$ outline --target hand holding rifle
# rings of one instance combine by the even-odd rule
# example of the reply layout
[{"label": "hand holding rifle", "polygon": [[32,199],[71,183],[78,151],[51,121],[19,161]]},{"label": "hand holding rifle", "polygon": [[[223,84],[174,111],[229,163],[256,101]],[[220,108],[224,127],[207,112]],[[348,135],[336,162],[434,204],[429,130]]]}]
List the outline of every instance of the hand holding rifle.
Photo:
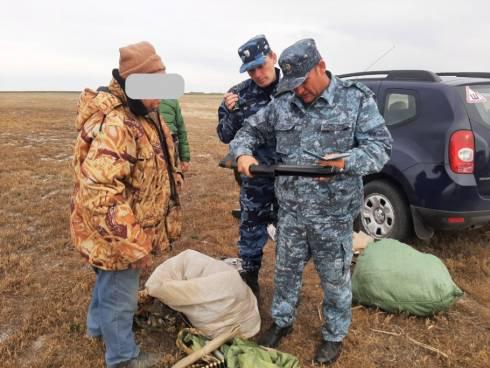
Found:
[{"label": "hand holding rifle", "polygon": [[247,177],[251,177],[253,176],[250,172],[250,166],[253,165],[257,165],[259,164],[257,160],[252,156],[248,155],[243,155],[238,158],[237,163],[237,168],[239,172],[247,176]]}]

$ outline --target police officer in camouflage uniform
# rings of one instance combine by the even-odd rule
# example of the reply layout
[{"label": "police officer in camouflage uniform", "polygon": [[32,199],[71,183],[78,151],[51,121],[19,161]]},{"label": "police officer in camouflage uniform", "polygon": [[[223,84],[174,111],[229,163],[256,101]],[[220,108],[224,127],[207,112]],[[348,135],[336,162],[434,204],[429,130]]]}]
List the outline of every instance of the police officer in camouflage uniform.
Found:
[{"label": "police officer in camouflage uniform", "polygon": [[[268,141],[275,140],[280,163],[298,165],[315,164],[319,161],[305,153],[305,149],[327,158],[321,165],[335,167],[339,173],[328,179],[292,176],[283,176],[276,179],[275,188],[279,206],[274,297],[272,304],[272,325],[259,342],[263,345],[274,347],[279,343],[280,339],[291,331],[300,290],[303,270],[307,261],[312,257],[324,291],[323,312],[325,323],[322,329],[322,340],[315,357],[316,362],[328,364],[334,362],[340,355],[343,338],[347,335],[351,319],[351,286],[350,267],[352,256],[353,219],[359,212],[363,196],[362,176],[380,171],[390,156],[392,139],[378,110],[371,91],[361,83],[340,80],[329,72],[312,39],[304,39],[287,48],[280,56],[279,63],[284,76],[278,87],[278,94],[272,103],[247,120],[230,145],[232,153],[238,158],[239,171],[250,177],[249,166],[258,163],[253,156],[255,147]],[[328,156],[335,153],[349,153],[348,157],[328,161]]]},{"label": "police officer in camouflage uniform", "polygon": [[[243,124],[244,119],[254,114],[265,106],[272,100],[280,75],[279,69],[274,66],[277,61],[277,55],[271,50],[265,35],[259,35],[249,40],[238,49],[238,53],[243,63],[240,69],[241,73],[247,71],[250,78],[233,87],[226,93],[218,111],[219,117],[219,123],[217,129],[218,136],[223,143],[229,143]],[[241,215],[240,224],[239,255],[242,260],[243,278],[258,297],[259,293],[258,275],[261,265],[263,249],[268,239],[267,226],[274,218],[274,180],[270,178],[253,178],[242,177],[241,184],[240,199]],[[274,145],[263,143],[255,146],[253,152],[258,161],[266,166],[275,163]]]}]

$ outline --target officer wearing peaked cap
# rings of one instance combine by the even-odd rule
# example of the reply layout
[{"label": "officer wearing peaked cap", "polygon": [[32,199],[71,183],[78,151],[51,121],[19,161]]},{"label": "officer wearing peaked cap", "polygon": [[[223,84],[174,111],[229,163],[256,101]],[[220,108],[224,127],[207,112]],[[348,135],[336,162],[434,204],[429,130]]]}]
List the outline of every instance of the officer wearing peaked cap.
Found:
[{"label": "officer wearing peaked cap", "polygon": [[[323,311],[325,322],[322,328],[322,338],[315,357],[318,363],[330,364],[339,357],[343,340],[347,334],[351,319],[351,288],[350,267],[352,256],[352,231],[353,220],[360,210],[363,196],[362,176],[380,171],[390,156],[392,139],[378,110],[371,91],[363,84],[339,79],[326,69],[326,64],[317,49],[313,39],[305,39],[297,42],[283,51],[278,62],[284,75],[278,86],[279,95],[269,105],[247,120],[230,145],[232,152],[238,160],[239,171],[250,177],[249,166],[258,162],[253,156],[255,148],[260,142],[274,140],[279,162],[296,165],[317,164],[336,167],[338,173],[329,180],[305,177],[284,176],[276,178],[275,191],[279,206],[276,252],[275,285],[272,307],[273,323],[258,343],[273,347],[278,345],[281,339],[291,331],[300,290],[304,266],[309,259],[313,259],[324,292]],[[311,151],[328,159],[330,153],[348,153],[347,158],[318,162],[304,151]]]},{"label": "officer wearing peaked cap", "polygon": [[[247,72],[250,78],[231,88],[225,95],[218,111],[219,121],[217,132],[220,139],[223,143],[229,143],[243,124],[244,120],[266,106],[273,98],[280,74],[279,69],[275,67],[277,56],[271,49],[267,40],[264,35],[258,35],[249,40],[237,50],[242,63],[240,69],[241,73]],[[274,181],[270,178],[254,178],[242,177],[241,183],[240,198],[241,217],[240,222],[240,235],[238,246],[243,269],[242,277],[252,289],[257,297],[259,295],[258,275],[261,265],[263,249],[268,239],[267,225],[275,220],[275,212]],[[254,148],[253,153],[257,160],[266,165],[274,164],[276,160],[273,143],[263,142]]]}]

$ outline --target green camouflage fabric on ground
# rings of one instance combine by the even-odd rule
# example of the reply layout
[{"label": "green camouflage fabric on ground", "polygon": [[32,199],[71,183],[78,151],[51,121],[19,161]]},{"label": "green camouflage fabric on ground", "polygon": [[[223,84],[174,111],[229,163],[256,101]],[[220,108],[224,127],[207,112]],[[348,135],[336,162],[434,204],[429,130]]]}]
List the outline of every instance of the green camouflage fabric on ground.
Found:
[{"label": "green camouflage fabric on ground", "polygon": [[[227,368],[300,368],[299,360],[293,355],[275,350],[261,347],[251,341],[239,338],[235,338],[231,343],[223,344],[219,350],[224,355]],[[182,337],[183,342],[190,346],[192,350],[196,351],[202,348],[208,341],[208,340],[202,336],[188,333]]]}]

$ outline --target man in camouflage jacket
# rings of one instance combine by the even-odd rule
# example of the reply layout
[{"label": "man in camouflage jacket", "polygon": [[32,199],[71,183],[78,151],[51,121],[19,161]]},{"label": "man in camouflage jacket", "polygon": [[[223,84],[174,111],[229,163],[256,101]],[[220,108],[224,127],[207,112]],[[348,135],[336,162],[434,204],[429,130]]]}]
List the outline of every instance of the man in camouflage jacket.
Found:
[{"label": "man in camouflage jacket", "polygon": [[[279,69],[274,66],[277,60],[277,56],[270,48],[264,35],[259,35],[252,38],[239,48],[238,53],[243,63],[239,72],[248,72],[250,78],[233,87],[226,93],[218,111],[219,117],[219,123],[217,129],[218,136],[223,143],[229,143],[243,124],[244,120],[266,106],[272,100],[280,75]],[[258,298],[259,294],[258,276],[262,261],[263,249],[268,239],[267,225],[275,221],[275,211],[274,182],[272,178],[252,178],[242,177],[240,192],[240,237],[238,242],[239,254],[242,261],[242,276]],[[273,145],[268,144],[260,144],[254,148],[254,155],[262,164],[269,165],[275,163],[276,158]]]},{"label": "man in camouflage jacket", "polygon": [[[238,170],[250,177],[249,166],[258,163],[252,155],[255,147],[267,141],[275,140],[275,148],[281,163],[297,165],[315,164],[319,162],[303,151],[308,150],[327,159],[321,165],[335,167],[338,172],[334,177],[325,179],[293,176],[281,176],[276,179],[275,188],[279,206],[274,295],[272,305],[272,325],[259,342],[267,346],[276,346],[282,337],[288,334],[291,330],[298,301],[304,265],[312,256],[324,290],[323,313],[325,321],[322,331],[322,339],[314,360],[329,365],[339,357],[343,338],[347,335],[351,319],[351,288],[350,267],[352,256],[352,234],[353,219],[360,211],[363,195],[362,176],[380,171],[389,158],[392,140],[370,90],[362,84],[338,79],[329,72],[312,39],[306,39],[297,42],[283,51],[278,61],[284,76],[278,87],[278,95],[272,103],[247,120],[230,145],[232,152],[238,160]],[[328,154],[349,153],[349,157],[329,161]]]},{"label": "man in camouflage jacket", "polygon": [[[158,110],[159,100],[133,100],[128,98],[124,90],[125,80],[131,73],[149,73],[164,72],[165,68],[160,58],[148,42],[140,42],[120,49],[119,69],[113,71],[114,78],[108,87],[96,92],[87,89],[82,93],[79,101],[76,125],[79,132],[74,151],[74,188],[70,221],[72,239],[75,246],[96,272],[96,281],[87,318],[87,334],[92,337],[101,337],[106,347],[106,367],[150,367],[157,361],[157,357],[150,353],[141,352],[135,343],[132,331],[133,316],[136,310],[140,270],[150,266],[152,250],[164,250],[169,244],[165,219],[171,194],[167,165],[169,159],[172,166],[175,161],[173,157],[174,149],[171,135],[166,125],[160,122],[157,112],[151,117],[150,112]],[[167,148],[161,146],[157,127],[164,133]],[[174,166],[172,172],[177,183],[182,179]]]}]

